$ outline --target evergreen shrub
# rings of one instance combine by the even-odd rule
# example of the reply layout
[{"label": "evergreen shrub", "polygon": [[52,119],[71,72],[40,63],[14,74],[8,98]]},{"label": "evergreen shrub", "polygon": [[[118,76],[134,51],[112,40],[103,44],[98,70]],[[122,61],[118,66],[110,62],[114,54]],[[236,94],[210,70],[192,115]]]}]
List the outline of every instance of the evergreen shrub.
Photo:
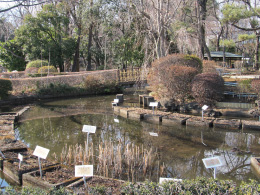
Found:
[{"label": "evergreen shrub", "polygon": [[12,82],[8,79],[0,79],[0,99],[4,99],[8,97],[10,91],[12,91]]},{"label": "evergreen shrub", "polygon": [[53,66],[44,66],[40,68],[39,67],[38,74],[45,73],[51,73],[58,72],[56,68]]}]

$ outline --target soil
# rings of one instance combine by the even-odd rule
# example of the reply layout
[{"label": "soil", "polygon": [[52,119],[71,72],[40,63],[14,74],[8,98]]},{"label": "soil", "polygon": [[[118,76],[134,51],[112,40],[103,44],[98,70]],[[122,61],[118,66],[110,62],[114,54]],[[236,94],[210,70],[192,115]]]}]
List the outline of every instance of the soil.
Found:
[{"label": "soil", "polygon": [[[35,170],[39,168],[39,164],[38,157],[34,156],[31,151],[23,151],[19,150],[21,151],[15,151],[17,152],[11,151],[5,152],[3,153],[7,159],[11,159],[10,162],[13,163],[13,166],[18,168],[19,167],[19,163],[18,154],[19,152],[23,157],[23,161],[22,161],[20,166],[20,170],[30,170],[28,169],[34,170],[35,168]],[[54,163],[44,159],[41,159],[41,163],[42,167],[46,167],[54,164]]]},{"label": "soil", "polygon": [[[84,182],[80,182],[80,184],[70,188],[74,191],[74,193],[79,195],[88,194],[85,192],[89,191],[88,192],[92,191],[92,195],[98,193],[93,192],[93,188],[99,189],[101,191],[100,189],[103,189],[100,187],[104,187],[105,189],[104,188],[105,193],[99,193],[102,194],[107,194],[120,195],[121,193],[121,188],[124,183],[124,181],[117,180],[106,178],[101,177],[97,176],[93,176],[95,177],[87,178],[87,182],[86,180],[88,191],[86,188]],[[91,189],[92,187],[92,190]]]},{"label": "soil", "polygon": [[[42,179],[47,182],[51,184],[58,184],[70,179],[71,179],[75,177],[74,170],[68,167],[62,166],[56,166],[53,168],[47,169],[42,171]],[[33,178],[34,177],[36,177],[40,179],[40,175],[39,171],[32,173]]]}]

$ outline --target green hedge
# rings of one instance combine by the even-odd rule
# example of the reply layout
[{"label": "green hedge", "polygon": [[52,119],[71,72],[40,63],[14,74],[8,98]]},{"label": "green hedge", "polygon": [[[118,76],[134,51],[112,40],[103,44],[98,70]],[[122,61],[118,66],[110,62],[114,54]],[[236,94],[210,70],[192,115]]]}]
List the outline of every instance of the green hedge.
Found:
[{"label": "green hedge", "polygon": [[58,72],[56,68],[53,66],[44,66],[40,68],[39,67],[38,74],[45,73],[51,73]]},{"label": "green hedge", "polygon": [[48,66],[48,61],[42,60],[36,60],[29,62],[26,67],[26,69],[29,68],[33,67],[36,68],[40,68],[44,66]]},{"label": "green hedge", "polygon": [[12,91],[12,82],[8,79],[0,79],[0,99],[4,99],[8,97],[9,93],[9,91]]}]

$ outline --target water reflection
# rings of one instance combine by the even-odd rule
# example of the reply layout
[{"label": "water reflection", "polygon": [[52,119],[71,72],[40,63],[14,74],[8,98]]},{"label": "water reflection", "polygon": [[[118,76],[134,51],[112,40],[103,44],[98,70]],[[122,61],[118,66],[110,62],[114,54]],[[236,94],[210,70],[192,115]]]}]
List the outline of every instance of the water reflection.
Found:
[{"label": "water reflection", "polygon": [[[151,174],[146,176],[146,178],[154,181],[158,181],[159,177],[170,177],[188,179],[194,178],[198,176],[213,177],[213,170],[205,168],[201,159],[217,155],[220,156],[224,166],[217,168],[217,178],[224,179],[231,179],[237,182],[246,181],[249,179],[258,179],[252,173],[250,166],[250,157],[260,155],[260,147],[259,142],[260,134],[257,132],[241,132],[224,131],[221,129],[188,127],[179,125],[172,127],[163,126],[156,124],[125,119],[119,116],[115,116],[112,111],[111,102],[115,96],[100,96],[77,99],[71,99],[48,102],[44,102],[31,108],[23,117],[21,122],[17,127],[21,139],[33,149],[38,145],[49,148],[52,154],[54,151],[58,156],[65,145],[74,145],[77,143],[82,144],[86,141],[87,135],[81,132],[84,124],[97,126],[96,134],[91,134],[89,143],[93,143],[96,153],[98,150],[98,146],[101,142],[110,141],[116,144],[120,139],[124,146],[131,143],[137,146],[143,145],[147,149],[153,148],[153,150],[158,152],[158,161]],[[158,133],[159,137],[151,136],[148,132]],[[135,176],[137,180],[144,180],[143,176]]]}]

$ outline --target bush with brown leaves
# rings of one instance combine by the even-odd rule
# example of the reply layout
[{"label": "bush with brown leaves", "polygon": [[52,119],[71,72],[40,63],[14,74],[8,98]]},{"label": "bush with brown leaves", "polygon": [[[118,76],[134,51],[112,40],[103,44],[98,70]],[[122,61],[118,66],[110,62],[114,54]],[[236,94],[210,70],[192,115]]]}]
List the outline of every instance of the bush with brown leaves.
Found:
[{"label": "bush with brown leaves", "polygon": [[211,73],[204,73],[196,75],[192,83],[192,94],[195,99],[200,105],[204,105],[205,104],[211,106],[215,105],[216,101],[220,101],[223,97],[224,85],[224,81],[222,77],[217,74]]},{"label": "bush with brown leaves", "polygon": [[153,96],[158,100],[165,99],[171,100],[180,105],[185,103],[186,100],[190,97],[191,93],[191,84],[194,77],[196,75],[202,70],[201,61],[197,58],[193,56],[184,55],[180,54],[173,54],[157,60],[153,63],[148,76],[147,81],[151,88]]}]

